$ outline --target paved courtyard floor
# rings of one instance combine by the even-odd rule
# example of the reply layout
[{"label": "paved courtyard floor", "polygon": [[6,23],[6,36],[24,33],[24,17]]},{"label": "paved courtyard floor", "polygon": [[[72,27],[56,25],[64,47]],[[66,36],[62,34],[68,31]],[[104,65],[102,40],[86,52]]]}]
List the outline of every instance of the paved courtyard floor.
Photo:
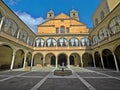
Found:
[{"label": "paved courtyard floor", "polygon": [[1,71],[0,74],[0,90],[120,90],[120,72],[118,72],[111,70],[105,69],[103,70],[99,68],[88,67],[86,68],[74,67],[70,67],[71,72],[72,70],[72,75],[68,76],[55,76],[53,73],[54,70],[59,68],[49,67],[46,67],[42,68],[34,68],[30,71],[15,70],[11,71]]}]

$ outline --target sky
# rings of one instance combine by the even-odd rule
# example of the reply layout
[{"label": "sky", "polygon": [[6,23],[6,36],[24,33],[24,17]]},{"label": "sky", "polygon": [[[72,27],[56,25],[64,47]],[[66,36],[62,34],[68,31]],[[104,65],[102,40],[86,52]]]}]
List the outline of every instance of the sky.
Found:
[{"label": "sky", "polygon": [[73,9],[77,10],[79,14],[80,22],[82,22],[87,25],[88,28],[92,28],[93,27],[92,20],[92,16],[99,4],[101,0],[3,0],[7,6],[21,18],[23,22],[25,22],[30,29],[32,29],[33,32],[37,33],[37,25],[38,25],[45,21],[46,20],[47,12],[52,9],[54,11],[55,15],[56,16],[60,14],[60,13],[64,13],[68,15],[69,15],[70,11]]}]

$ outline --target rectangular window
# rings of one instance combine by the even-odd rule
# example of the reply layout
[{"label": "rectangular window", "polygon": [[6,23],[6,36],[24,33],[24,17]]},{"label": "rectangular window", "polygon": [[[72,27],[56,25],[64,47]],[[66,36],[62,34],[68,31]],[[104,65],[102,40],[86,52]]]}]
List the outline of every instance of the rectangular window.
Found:
[{"label": "rectangular window", "polygon": [[64,29],[63,25],[60,29],[60,33],[65,33],[65,29],[64,31],[65,27]]},{"label": "rectangular window", "polygon": [[59,33],[59,29],[57,27],[56,29],[56,34],[58,34]]},{"label": "rectangular window", "polygon": [[69,33],[69,28],[66,28],[66,33]]}]

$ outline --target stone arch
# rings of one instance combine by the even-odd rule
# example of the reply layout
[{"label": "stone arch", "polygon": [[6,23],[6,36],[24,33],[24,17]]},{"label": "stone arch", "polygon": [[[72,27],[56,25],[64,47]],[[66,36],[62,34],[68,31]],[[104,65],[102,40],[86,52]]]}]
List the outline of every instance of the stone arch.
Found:
[{"label": "stone arch", "polygon": [[114,69],[116,69],[115,65],[114,58],[111,51],[108,49],[104,49],[102,52],[103,61],[104,65],[105,68]]},{"label": "stone arch", "polygon": [[53,38],[48,38],[46,41],[46,46],[49,47],[55,47],[57,45],[57,41]]},{"label": "stone arch", "polygon": [[23,50],[21,49],[20,49],[16,51],[14,63],[13,67],[14,69],[18,68],[22,68],[23,66],[24,60],[24,56],[25,54]]},{"label": "stone arch", "polygon": [[119,70],[120,70],[120,45],[116,47],[115,52],[114,52],[116,57]]},{"label": "stone arch", "polygon": [[58,65],[61,66],[62,66],[62,64],[63,62],[65,67],[66,66],[68,65],[67,61],[68,57],[67,54],[63,53],[60,53],[58,56]]},{"label": "stone arch", "polygon": [[94,54],[95,59],[95,63],[96,67],[102,67],[101,59],[100,54],[97,50]]},{"label": "stone arch", "polygon": [[80,39],[80,46],[90,46],[91,44],[90,39],[87,38],[89,37],[84,37]]},{"label": "stone arch", "polygon": [[52,53],[48,53],[45,57],[45,62],[46,66],[55,66],[56,60],[56,58],[54,54]]},{"label": "stone arch", "polygon": [[113,17],[109,22],[108,26],[110,34],[112,35],[120,31],[120,15],[116,15],[118,16]]},{"label": "stone arch", "polygon": [[92,38],[92,44],[94,45],[98,43],[99,41],[98,35],[94,35]]},{"label": "stone arch", "polygon": [[10,18],[6,18],[3,23],[2,27],[2,31],[14,37],[17,37],[18,29],[19,29],[18,25],[14,20]]},{"label": "stone arch", "polygon": [[29,41],[28,44],[32,46],[33,46],[34,42],[34,37],[30,35],[29,37]]},{"label": "stone arch", "polygon": [[9,45],[0,45],[0,52],[1,50],[0,55],[0,70],[9,69],[10,69],[11,62],[12,58],[13,50]]},{"label": "stone arch", "polygon": [[80,66],[81,62],[80,59],[80,55],[77,53],[72,53],[69,57],[69,59],[70,65],[79,66]]},{"label": "stone arch", "polygon": [[68,40],[67,39],[62,37],[63,38],[59,38],[57,42],[58,47],[64,47],[68,46]]},{"label": "stone arch", "polygon": [[23,29],[24,30],[20,30],[19,39],[20,40],[26,43],[27,43],[28,33],[27,31]]},{"label": "stone arch", "polygon": [[89,66],[93,66],[93,59],[92,54],[85,52],[82,56],[83,65],[84,67]]},{"label": "stone arch", "polygon": [[69,46],[79,46],[79,39],[75,37],[73,37],[69,39]]},{"label": "stone arch", "polygon": [[34,66],[41,66],[39,67],[43,66],[43,54],[39,53],[36,53],[33,58],[33,62]]},{"label": "stone arch", "polygon": [[45,43],[45,40],[44,39],[39,37],[40,38],[36,38],[35,43],[35,47],[44,47]]}]

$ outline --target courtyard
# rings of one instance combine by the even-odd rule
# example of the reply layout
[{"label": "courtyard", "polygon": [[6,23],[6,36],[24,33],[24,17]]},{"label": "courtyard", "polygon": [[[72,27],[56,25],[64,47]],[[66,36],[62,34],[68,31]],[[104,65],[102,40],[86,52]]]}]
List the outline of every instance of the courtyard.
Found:
[{"label": "courtyard", "polygon": [[28,71],[24,71],[21,69],[16,69],[12,71],[8,70],[9,71],[1,71],[0,74],[0,90],[120,90],[120,72],[117,72],[113,70],[107,69],[102,70],[101,68],[88,67],[84,68],[76,67],[71,66],[71,67],[66,69],[66,70],[68,69],[72,71],[72,75],[66,76],[56,76],[53,74],[54,70],[58,69],[60,68],[49,67],[35,68],[35,66],[32,70]]}]

